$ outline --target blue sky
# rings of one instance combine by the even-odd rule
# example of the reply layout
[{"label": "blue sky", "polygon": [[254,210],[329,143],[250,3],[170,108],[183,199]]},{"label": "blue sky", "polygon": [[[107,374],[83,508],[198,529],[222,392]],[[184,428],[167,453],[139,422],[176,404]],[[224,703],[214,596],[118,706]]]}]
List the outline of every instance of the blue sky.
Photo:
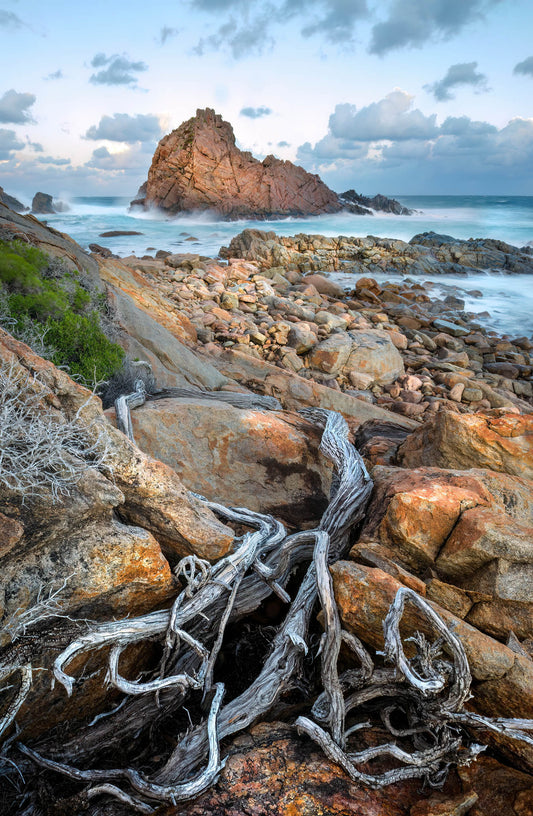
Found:
[{"label": "blue sky", "polygon": [[303,165],[339,192],[351,188],[366,194],[533,194],[533,3],[529,0],[221,0],[94,1],[84,5],[54,0],[0,0],[0,49],[3,65],[0,84],[0,186],[26,199],[39,189],[57,195],[133,195],[146,176],[157,140],[201,108],[210,106],[232,123],[239,146],[260,158],[270,153]]}]

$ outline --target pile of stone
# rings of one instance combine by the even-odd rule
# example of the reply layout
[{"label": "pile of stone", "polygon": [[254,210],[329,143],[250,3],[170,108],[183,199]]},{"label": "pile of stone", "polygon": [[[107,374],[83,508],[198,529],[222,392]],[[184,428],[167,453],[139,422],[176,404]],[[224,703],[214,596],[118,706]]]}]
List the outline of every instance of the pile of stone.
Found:
[{"label": "pile of stone", "polygon": [[440,299],[431,296],[429,287],[415,282],[392,282],[379,285],[374,278],[361,277],[350,292],[320,273],[303,274],[291,264],[266,267],[263,260],[229,259],[227,264],[195,255],[171,254],[155,259],[124,258],[121,262],[148,277],[182,321],[188,320],[189,337],[212,355],[230,349],[274,365],[303,378],[417,420],[442,410],[468,412],[504,407],[518,411],[529,411],[532,403],[533,342],[526,337],[503,338],[487,330],[464,312],[464,301],[452,294]]}]

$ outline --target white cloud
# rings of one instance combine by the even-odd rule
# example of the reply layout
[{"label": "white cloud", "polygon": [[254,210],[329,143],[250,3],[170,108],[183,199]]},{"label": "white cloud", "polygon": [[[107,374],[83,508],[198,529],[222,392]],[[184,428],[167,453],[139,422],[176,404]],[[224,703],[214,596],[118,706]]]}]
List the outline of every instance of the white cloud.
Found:
[{"label": "white cloud", "polygon": [[469,85],[475,88],[478,93],[488,91],[487,78],[483,73],[476,72],[477,62],[459,63],[450,66],[445,76],[440,80],[430,85],[423,86],[432,93],[437,101],[448,101],[455,98],[451,90],[462,85]]},{"label": "white cloud", "polygon": [[5,123],[18,124],[22,124],[35,123],[28,109],[35,103],[36,99],[35,95],[28,93],[19,93],[12,89],[4,93],[0,100],[0,122]]},{"label": "white cloud", "polygon": [[402,90],[395,90],[383,99],[358,110],[354,105],[346,104],[337,105],[329,121],[330,131],[334,137],[364,142],[381,140],[426,139],[436,135],[436,115],[426,116],[418,109],[412,109],[413,97]]},{"label": "white cloud", "polygon": [[0,161],[4,161],[9,160],[12,156],[14,151],[22,149],[25,147],[25,143],[20,141],[16,135],[15,131],[1,128],[0,131]]},{"label": "white cloud", "polygon": [[108,57],[103,53],[99,52],[95,56],[91,62],[92,67],[103,69],[91,75],[90,82],[94,84],[119,85],[126,85],[135,86],[137,82],[138,78],[135,74],[147,70],[148,66],[143,61],[132,61],[126,54],[120,55],[115,54]]},{"label": "white cloud", "polygon": [[132,116],[128,114],[115,113],[113,116],[103,115],[98,125],[90,126],[84,137],[91,140],[105,140],[121,142],[132,144],[136,142],[151,141],[159,139],[162,134],[161,126],[159,120],[155,115],[147,114],[139,114]]}]

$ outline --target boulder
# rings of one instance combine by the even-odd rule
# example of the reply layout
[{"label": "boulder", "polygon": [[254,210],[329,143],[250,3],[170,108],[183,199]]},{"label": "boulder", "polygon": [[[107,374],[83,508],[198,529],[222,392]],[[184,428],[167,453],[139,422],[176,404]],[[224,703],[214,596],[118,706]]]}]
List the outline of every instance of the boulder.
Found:
[{"label": "boulder", "polygon": [[320,431],[297,415],[238,409],[227,403],[197,399],[163,399],[148,403],[132,412],[132,422],[136,441],[143,450],[172,467],[188,488],[214,501],[233,506],[244,506],[255,511],[277,515],[292,524],[318,519],[327,504],[331,474],[329,466],[318,450]]},{"label": "boulder", "polygon": [[343,368],[346,372],[351,371],[371,375],[375,383],[382,385],[391,383],[405,372],[402,357],[390,338],[388,333],[380,331],[362,330],[347,332],[352,341],[350,353]]},{"label": "boulder", "polygon": [[[343,625],[375,649],[383,649],[383,621],[401,583],[382,570],[347,561],[339,561],[331,566],[335,595]],[[428,601],[432,607],[454,630],[466,651],[473,677],[478,681],[497,680],[504,677],[514,665],[516,656],[508,647],[482,633],[433,602]],[[400,629],[403,637],[417,630],[431,638],[433,628],[421,613],[407,605]],[[500,704],[493,711],[493,715],[510,716]],[[530,700],[529,705],[533,705],[533,685],[529,691]],[[533,663],[531,663],[530,677],[533,682]]]},{"label": "boulder", "polygon": [[437,413],[407,438],[399,450],[398,459],[404,467],[417,467],[427,465],[448,468],[481,468],[533,479],[533,414],[522,415],[497,411],[493,414],[460,414],[446,411]]},{"label": "boulder", "polygon": [[319,274],[312,274],[304,277],[302,284],[312,284],[320,294],[329,296],[335,298],[344,298],[346,292],[339,284],[324,276]]},{"label": "boulder", "polygon": [[[419,468],[411,470],[375,466],[373,470],[374,489],[361,534],[361,541],[379,543],[392,549],[398,561],[420,574],[429,567],[435,568],[443,579],[460,582],[494,559],[499,558],[524,565],[533,563],[533,552],[530,544],[533,521],[533,483],[529,480],[484,470],[455,471],[433,468]],[[463,586],[474,589],[467,581]]]},{"label": "boulder", "polygon": [[479,494],[464,488],[452,485],[445,485],[435,482],[427,486],[414,487],[406,492],[396,493],[391,499],[379,529],[380,538],[398,549],[403,560],[415,570],[420,570],[433,564],[439,552],[454,528],[460,515],[469,507],[475,507],[481,500]]},{"label": "boulder", "polygon": [[157,207],[170,213],[212,210],[224,218],[233,219],[247,217],[266,218],[290,215],[300,216],[336,212],[341,209],[337,194],[330,190],[318,177],[287,161],[280,160],[271,155],[260,161],[237,148],[232,127],[210,108],[196,111],[196,116],[183,123],[160,141],[152,161],[142,203],[143,207]]},{"label": "boulder", "polygon": [[34,214],[55,214],[57,211],[54,206],[52,196],[45,193],[39,192],[34,195],[32,202],[31,211]]},{"label": "boulder", "polygon": [[304,354],[311,349],[317,344],[318,340],[317,334],[305,323],[297,323],[295,324],[291,324],[287,340],[288,345],[293,348],[297,354]]},{"label": "boulder", "polygon": [[334,375],[338,374],[345,365],[352,349],[352,342],[350,337],[344,332],[339,332],[330,336],[316,345],[311,351],[308,357],[310,366],[324,372]]},{"label": "boulder", "polygon": [[499,584],[492,587],[492,594],[506,600],[533,601],[533,527],[512,520],[505,514],[486,507],[473,507],[463,511],[452,532],[438,555],[436,566],[440,574],[449,580],[482,592],[488,592],[487,587],[481,588],[479,571],[489,565],[494,569],[497,561],[504,561],[505,567],[503,575],[499,575]]}]

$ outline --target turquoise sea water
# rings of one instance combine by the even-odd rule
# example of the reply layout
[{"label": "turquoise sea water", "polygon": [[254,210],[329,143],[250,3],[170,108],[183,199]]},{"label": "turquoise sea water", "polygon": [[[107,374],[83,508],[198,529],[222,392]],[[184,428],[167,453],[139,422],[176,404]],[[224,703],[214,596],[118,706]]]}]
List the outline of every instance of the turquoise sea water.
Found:
[{"label": "turquoise sea water", "polygon": [[[136,254],[140,256],[162,249],[177,252],[191,252],[216,257],[221,246],[227,245],[233,236],[248,227],[274,231],[279,234],[292,235],[299,232],[328,235],[378,236],[410,240],[415,234],[431,230],[461,238],[496,238],[517,246],[533,245],[533,197],[499,196],[397,196],[402,204],[417,211],[413,216],[398,216],[378,213],[373,216],[360,216],[344,213],[301,219],[291,218],[266,222],[246,221],[224,222],[209,214],[190,214],[171,217],[154,212],[128,211],[129,199],[120,197],[79,197],[68,202],[69,211],[43,217],[51,226],[70,235],[86,249],[90,243],[98,243],[109,248],[118,255]],[[479,275],[465,280],[438,276],[439,285],[455,285],[464,290],[481,289],[484,298],[466,297],[468,310],[475,312],[490,311],[490,318],[479,318],[487,327],[516,336],[533,333],[533,275],[507,276],[503,277]],[[113,230],[135,230],[141,235],[102,238],[100,233]]]}]

